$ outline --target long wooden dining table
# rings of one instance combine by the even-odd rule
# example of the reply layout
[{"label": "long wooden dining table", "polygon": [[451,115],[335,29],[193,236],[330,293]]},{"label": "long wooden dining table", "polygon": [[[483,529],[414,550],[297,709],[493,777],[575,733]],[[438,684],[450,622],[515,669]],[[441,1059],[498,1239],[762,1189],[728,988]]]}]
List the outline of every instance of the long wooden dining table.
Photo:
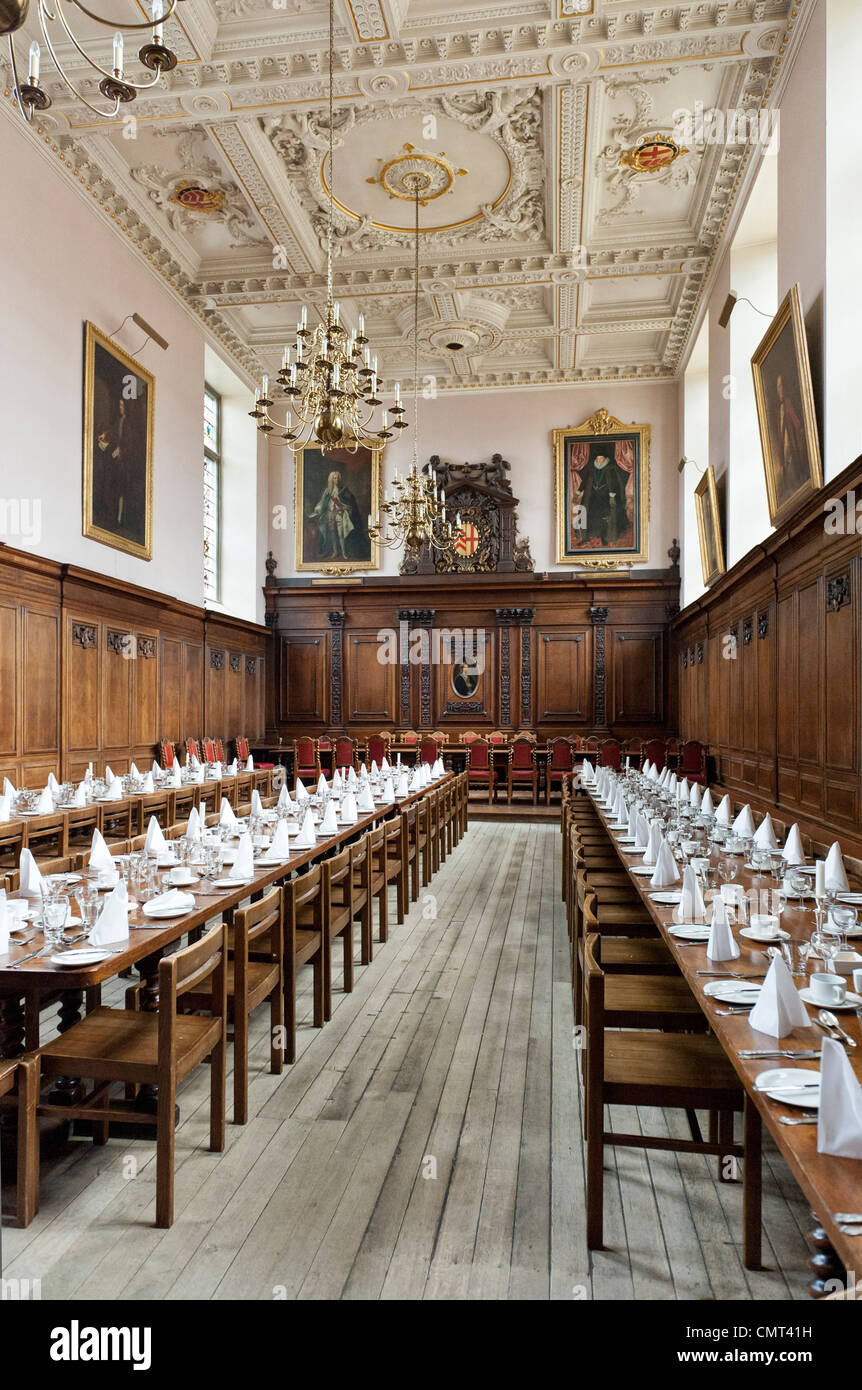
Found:
[{"label": "long wooden dining table", "polygon": [[354,824],[340,826],[335,835],[318,838],[313,847],[291,850],[288,860],[266,867],[256,864],[253,878],[232,889],[199,891],[193,887],[195,909],[156,925],[137,907],[129,914],[129,940],[104,960],[86,967],[58,967],[35,953],[46,947],[41,931],[37,931],[24,943],[13,941],[5,959],[0,958],[0,1001],[4,1005],[0,1036],[0,1057],[10,1057],[39,1046],[40,1011],[43,997],[61,995],[59,1031],[64,1031],[78,1020],[86,991],[93,991],[107,981],[134,966],[141,978],[140,1007],[155,1011],[158,1006],[158,967],[163,954],[178,940],[239,906],[242,901],[280,882],[319,859],[324,858],[391,815],[453,780],[454,774],[448,773],[425,789],[391,801],[376,802],[374,811],[360,816]]},{"label": "long wooden dining table", "polygon": [[[791,1065],[810,1070],[820,1069],[818,1060],[753,1059],[740,1056],[741,1051],[770,1049],[805,1050],[820,1046],[826,1034],[813,1021],[817,1009],[807,1004],[812,1024],[780,1040],[751,1028],[747,1013],[723,1014],[724,1004],[704,992],[710,978],[697,972],[707,970],[748,972],[761,978],[770,963],[766,954],[733,931],[741,954],[731,962],[712,962],[706,956],[706,944],[686,944],[670,934],[675,907],[655,902],[648,878],[631,873],[633,866],[642,864],[642,851],[632,852],[616,838],[622,832],[611,830],[611,817],[589,786],[584,786],[635,889],[652,918],[747,1093],[811,1207],[816,1226],[811,1241],[820,1258],[810,1290],[820,1293],[824,1279],[841,1272],[830,1258],[830,1245],[851,1278],[858,1269],[862,1279],[862,1221],[857,1236],[843,1231],[835,1213],[853,1213],[862,1217],[862,1161],[817,1153],[817,1122],[787,1126],[781,1117],[799,1117],[799,1109],[775,1101],[754,1088],[759,1075],[770,1068]],[[808,940],[813,927],[813,910],[790,900],[781,916],[781,926],[793,940]],[[855,1010],[845,1010],[838,1015],[841,1025],[857,1045],[846,1049],[856,1077],[862,1082],[862,1028]],[[776,888],[770,875],[748,868],[740,855],[736,881],[748,892]],[[817,1232],[817,1222],[828,1238],[828,1244]],[[862,885],[851,881],[851,889],[862,889]]]}]

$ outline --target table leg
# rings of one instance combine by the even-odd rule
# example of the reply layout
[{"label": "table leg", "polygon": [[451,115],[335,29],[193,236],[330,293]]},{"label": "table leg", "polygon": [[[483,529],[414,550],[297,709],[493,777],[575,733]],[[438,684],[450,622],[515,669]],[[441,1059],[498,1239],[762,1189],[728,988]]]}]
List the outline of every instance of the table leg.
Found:
[{"label": "table leg", "polygon": [[[165,951],[159,950],[145,957],[136,964],[136,968],[141,978],[141,985],[139,997],[139,1008],[145,1012],[157,1013],[159,1005],[159,984],[158,979],[159,963]],[[135,1110],[147,1113],[158,1114],[158,1087],[149,1084],[140,1086],[134,1103]]]},{"label": "table leg", "polygon": [[816,1213],[811,1211],[813,1225],[807,1237],[808,1242],[813,1252],[808,1261],[809,1268],[812,1272],[812,1278],[807,1286],[810,1296],[819,1299],[846,1286],[847,1280],[846,1270],[831,1243],[828,1235],[822,1226]]},{"label": "table leg", "polygon": [[2,993],[0,997],[0,1057],[7,1058],[17,1056],[25,1050],[25,1014],[21,995]]},{"label": "table leg", "polygon": [[[83,990],[69,990],[62,993],[59,1013],[58,1032],[63,1034],[75,1025],[82,1018]],[[72,1105],[83,1097],[84,1087],[80,1077],[59,1076],[56,1081],[48,1097],[49,1103],[59,1105]]]}]

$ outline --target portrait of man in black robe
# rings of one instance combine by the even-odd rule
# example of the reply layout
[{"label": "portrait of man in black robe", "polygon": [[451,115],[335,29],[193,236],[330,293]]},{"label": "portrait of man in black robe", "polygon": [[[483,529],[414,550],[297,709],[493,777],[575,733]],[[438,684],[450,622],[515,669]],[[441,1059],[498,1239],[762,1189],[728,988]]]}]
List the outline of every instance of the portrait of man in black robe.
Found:
[{"label": "portrait of man in black robe", "polygon": [[626,485],[629,475],[614,461],[612,445],[599,444],[593,447],[590,459],[579,475],[580,490],[573,496],[574,520],[573,531],[576,544],[598,543],[603,547],[616,547],[631,525],[626,510]]}]

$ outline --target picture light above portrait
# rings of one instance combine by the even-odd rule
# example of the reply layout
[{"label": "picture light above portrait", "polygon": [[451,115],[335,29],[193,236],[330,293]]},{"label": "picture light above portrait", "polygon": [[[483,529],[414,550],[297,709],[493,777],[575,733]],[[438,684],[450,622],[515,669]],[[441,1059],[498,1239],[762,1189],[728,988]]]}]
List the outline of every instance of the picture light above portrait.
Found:
[{"label": "picture light above portrait", "polygon": [[164,350],[168,349],[170,343],[136,311],[126,316],[119,326],[110,336],[115,338],[130,319],[140,328],[144,331],[147,336],[136,352],[140,352],[151,339]]},{"label": "picture light above portrait", "polygon": [[726,328],[737,302],[746,303],[759,314],[770,319],[774,317],[774,313],[768,313],[759,309],[751,300],[744,296],[739,296],[731,290],[726,299],[718,318],[718,323],[722,328]]}]

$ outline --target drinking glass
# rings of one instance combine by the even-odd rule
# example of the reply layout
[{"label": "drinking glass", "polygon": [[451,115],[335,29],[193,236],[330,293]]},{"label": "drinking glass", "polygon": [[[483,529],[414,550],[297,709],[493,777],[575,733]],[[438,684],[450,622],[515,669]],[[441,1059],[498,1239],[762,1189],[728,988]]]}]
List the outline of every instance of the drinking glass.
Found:
[{"label": "drinking glass", "polygon": [[824,927],[824,933],[837,937],[839,950],[843,952],[848,949],[848,934],[857,923],[857,911],[852,906],[836,903],[828,913]]},{"label": "drinking glass", "polygon": [[790,887],[796,897],[803,901],[810,887],[810,881],[809,876],[797,871],[791,871],[789,878]]},{"label": "drinking glass", "polygon": [[50,944],[55,944],[61,940],[68,913],[68,902],[64,897],[45,902],[43,910],[43,931],[46,941]]}]

